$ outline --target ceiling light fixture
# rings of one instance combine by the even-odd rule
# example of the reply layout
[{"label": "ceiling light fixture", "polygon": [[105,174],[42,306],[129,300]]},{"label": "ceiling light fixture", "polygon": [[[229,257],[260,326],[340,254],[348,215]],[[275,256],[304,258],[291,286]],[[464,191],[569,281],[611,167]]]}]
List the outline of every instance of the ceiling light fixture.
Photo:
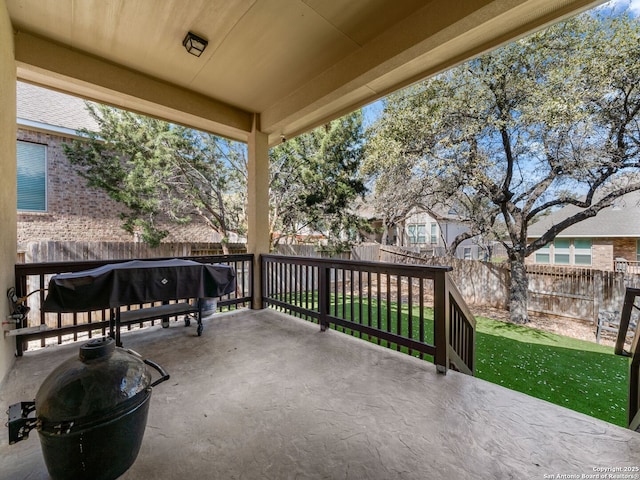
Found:
[{"label": "ceiling light fixture", "polygon": [[201,55],[208,44],[208,41],[191,32],[188,32],[183,41],[183,45],[188,52],[193,55],[197,57]]}]

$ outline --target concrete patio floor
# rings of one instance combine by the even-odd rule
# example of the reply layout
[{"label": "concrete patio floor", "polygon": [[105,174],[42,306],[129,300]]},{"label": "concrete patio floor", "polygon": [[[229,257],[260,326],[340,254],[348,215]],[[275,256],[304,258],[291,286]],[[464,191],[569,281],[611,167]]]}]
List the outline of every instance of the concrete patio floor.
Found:
[{"label": "concrete patio floor", "polygon": [[[615,478],[640,478],[640,472],[607,472],[614,476],[603,476],[604,470],[640,466],[640,435],[584,415],[456,372],[439,375],[432,364],[332,331],[321,333],[318,326],[269,310],[241,311],[216,315],[205,321],[203,337],[195,337],[195,329],[173,321],[169,330],[156,327],[123,335],[123,345],[164,366],[172,378],[154,388],[144,440],[138,458],[121,479],[473,479]],[[79,344],[50,347],[24,354],[0,390],[0,403],[4,406],[23,400],[32,400],[47,374],[62,361],[78,353]],[[0,479],[48,479],[37,434],[34,430],[28,440],[9,446],[6,433],[0,437]],[[104,455],[118,455],[116,446]]]}]

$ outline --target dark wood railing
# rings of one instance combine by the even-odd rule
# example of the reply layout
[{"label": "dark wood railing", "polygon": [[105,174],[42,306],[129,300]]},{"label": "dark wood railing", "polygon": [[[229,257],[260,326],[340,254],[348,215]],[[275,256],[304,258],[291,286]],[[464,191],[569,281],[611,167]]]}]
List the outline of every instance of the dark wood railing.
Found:
[{"label": "dark wood railing", "polygon": [[[468,374],[474,373],[475,321],[449,277],[450,267],[439,267],[271,255],[262,255],[263,304],[318,323],[323,331],[330,327],[413,355],[432,360],[443,374],[449,367]],[[105,335],[109,326],[110,311],[106,310],[62,314],[42,312],[40,306],[44,300],[49,279],[54,274],[87,270],[118,260],[25,264],[15,265],[17,297],[29,296],[26,301],[31,310],[27,318],[18,328],[29,329],[16,336],[16,352],[20,356],[30,342],[39,340],[42,346],[54,339],[54,344],[76,339],[80,336]],[[252,305],[253,254],[185,257],[196,261],[228,264],[235,267],[238,277],[238,289],[235,293],[218,300],[218,308],[229,309]],[[147,320],[139,326],[153,325],[155,320]]]},{"label": "dark wood railing", "polygon": [[[638,323],[640,319],[640,289],[636,288],[627,288],[626,290],[621,317],[620,326],[615,347],[616,354],[630,357],[628,413],[628,425],[630,429],[640,432],[640,348],[639,350],[640,329],[638,329]],[[631,326],[635,327],[635,332],[629,351],[625,350],[625,343],[628,330]]]},{"label": "dark wood railing", "polygon": [[[16,295],[20,298],[29,295],[25,302],[31,309],[28,316],[17,328],[26,329],[26,333],[16,335],[16,354],[21,355],[28,346],[28,342],[39,339],[43,347],[48,339],[56,339],[57,344],[69,339],[78,340],[78,335],[86,332],[90,338],[94,334],[105,335],[109,326],[110,311],[106,310],[60,314],[43,312],[40,308],[44,301],[49,278],[55,274],[87,270],[107,264],[124,262],[130,260],[105,260],[103,261],[81,261],[17,264],[15,266]],[[253,266],[253,254],[239,254],[237,255],[221,255],[178,257],[205,263],[220,263],[234,266],[237,276],[237,289],[234,294],[226,295],[217,301],[218,308],[222,310],[234,309],[252,304]],[[140,323],[141,327],[145,325],[152,325],[157,321],[149,320]]]},{"label": "dark wood railing", "polygon": [[468,374],[474,373],[475,321],[449,277],[450,267],[441,267],[270,255],[261,255],[263,299],[265,305],[317,323],[323,331],[330,327],[423,358],[432,359],[442,374],[450,367]]},{"label": "dark wood railing", "polygon": [[448,274],[447,275],[447,291],[449,306],[449,343],[448,347],[450,362],[457,370],[470,375],[474,375],[475,359],[475,337],[476,323],[475,318],[464,301],[460,293]]}]

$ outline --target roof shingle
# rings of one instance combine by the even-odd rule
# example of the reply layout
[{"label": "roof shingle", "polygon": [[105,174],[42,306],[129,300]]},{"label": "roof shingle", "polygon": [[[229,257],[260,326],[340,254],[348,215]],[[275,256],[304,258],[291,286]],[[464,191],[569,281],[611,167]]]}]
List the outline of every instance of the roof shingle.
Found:
[{"label": "roof shingle", "polygon": [[[596,238],[611,237],[640,237],[640,191],[635,191],[627,194],[617,199],[613,205],[602,210],[595,216],[575,224],[561,232],[557,237],[592,237]],[[528,228],[528,237],[536,238],[541,236],[552,226],[583,209],[569,205],[543,218]]]},{"label": "roof shingle", "polygon": [[58,92],[22,82],[17,82],[17,121],[24,120],[54,127],[76,130],[83,128],[93,131],[99,131],[99,126],[86,109],[85,100]]}]

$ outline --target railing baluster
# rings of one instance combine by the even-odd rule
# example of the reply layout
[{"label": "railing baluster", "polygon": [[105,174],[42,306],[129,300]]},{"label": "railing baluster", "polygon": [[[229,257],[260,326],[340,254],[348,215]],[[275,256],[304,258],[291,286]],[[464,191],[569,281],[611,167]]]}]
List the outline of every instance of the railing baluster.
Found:
[{"label": "railing baluster", "polygon": [[[40,346],[46,346],[47,339],[55,338],[58,344],[70,338],[77,339],[82,339],[81,333],[85,333],[91,338],[94,330],[101,330],[103,335],[106,334],[106,326],[109,320],[105,316],[106,310],[102,310],[102,319],[99,326],[93,312],[78,312],[71,314],[54,314],[44,312],[41,307],[44,303],[45,295],[44,291],[50,275],[66,272],[76,272],[95,268],[106,264],[130,261],[126,260],[118,260],[61,262],[22,264],[15,264],[15,283],[21,297],[33,292],[28,291],[29,278],[36,277],[38,286],[33,288],[41,291],[38,297],[34,296],[27,300],[33,308],[31,314],[39,316],[40,325],[48,325],[49,329],[31,333],[16,334],[16,355],[21,356],[30,341],[39,341]],[[208,263],[224,263],[234,266],[238,275],[237,280],[243,293],[239,296],[235,294],[223,297],[217,304],[221,307],[225,306],[252,305],[252,290],[246,291],[244,284],[247,280],[245,270],[249,276],[249,285],[253,285],[252,269],[253,255],[249,254],[233,255],[178,257]],[[144,322],[144,326],[153,325],[154,321]],[[20,328],[28,327],[26,320]],[[38,305],[33,303],[39,299]]]},{"label": "railing baluster", "polygon": [[[407,321],[408,335],[407,335],[410,339],[414,338],[413,335],[413,279],[410,275],[408,278],[407,276],[408,286],[408,295],[407,302],[408,314]],[[409,355],[413,355],[413,350],[409,349]]]},{"label": "railing baluster", "polygon": [[329,273],[329,269],[321,267],[319,269],[319,290],[318,294],[319,298],[319,307],[321,331],[326,331],[329,327],[329,322],[328,317],[330,306],[330,301],[329,296],[331,280]]},{"label": "railing baluster", "polygon": [[[475,321],[448,277],[449,267],[433,267],[391,264],[376,262],[356,262],[344,260],[263,255],[263,269],[270,272],[267,266],[272,263],[281,266],[271,274],[281,277],[277,282],[290,292],[286,295],[269,294],[267,290],[263,293],[266,304],[318,322],[324,332],[332,324],[337,330],[368,339],[422,357],[432,356],[439,372],[444,373],[450,365],[465,373],[473,373]],[[433,340],[427,339],[426,324],[432,320],[424,314],[427,306],[427,280],[433,288]],[[420,311],[414,315],[415,307]]]},{"label": "railing baluster", "polygon": [[[391,292],[391,275],[386,274],[386,284],[387,288],[386,293],[386,328],[387,332],[391,332],[391,325],[392,321],[391,308],[392,303]],[[387,341],[386,347],[391,347],[390,341]]]},{"label": "railing baluster", "polygon": [[[354,270],[349,269],[349,273],[350,283],[349,307],[350,314],[349,319],[353,322],[360,323],[355,321],[354,288]],[[352,329],[350,333],[352,336],[359,332]]]},{"label": "railing baluster", "polygon": [[[362,271],[358,270],[358,284],[357,288],[358,296],[357,294],[358,302],[358,314],[359,322],[357,323],[364,324],[363,309],[363,300],[362,277]],[[362,334],[360,331],[360,338],[362,338]],[[353,298],[353,291],[352,294],[352,301],[354,301]]]},{"label": "railing baluster", "polygon": [[[40,299],[40,306],[42,306],[45,298],[45,274],[39,274],[39,287],[40,291],[38,295]],[[46,325],[46,321],[45,312],[40,308],[40,320],[40,325]],[[46,342],[45,338],[41,338],[41,347],[44,347]],[[25,296],[27,293],[25,289]]]},{"label": "railing baluster", "polygon": [[[298,265],[295,264],[290,265],[290,270],[291,298],[290,302],[293,306],[297,306],[297,269]],[[296,317],[297,312],[291,310],[290,314]]]},{"label": "railing baluster", "polygon": [[[372,325],[372,305],[373,301],[372,296],[372,287],[371,283],[372,279],[372,275],[370,271],[367,271],[367,324],[370,328]],[[370,340],[371,336],[367,336],[368,340]]]},{"label": "railing baluster", "polygon": [[[376,284],[377,292],[377,326],[376,324],[378,330],[382,330],[382,301],[381,284],[382,286],[381,279],[381,272],[376,272],[377,278]],[[381,337],[378,335],[377,340],[378,345],[382,344],[381,343]]]},{"label": "railing baluster", "polygon": [[[425,343],[425,329],[424,306],[424,283],[425,279],[420,277],[419,282],[419,340],[421,343]],[[423,360],[425,357],[424,353],[420,355]]]},{"label": "railing baluster", "polygon": [[[396,308],[397,312],[396,319],[396,334],[400,336],[402,335],[402,306],[403,302],[402,287],[402,277],[399,273],[396,277]],[[396,350],[400,351],[401,345],[396,342]]]},{"label": "railing baluster", "polygon": [[347,316],[346,309],[346,296],[347,298],[346,291],[346,271],[345,269],[341,269],[342,286],[341,290],[342,294],[341,304],[342,308],[342,317],[340,318],[347,319],[346,314]]}]

